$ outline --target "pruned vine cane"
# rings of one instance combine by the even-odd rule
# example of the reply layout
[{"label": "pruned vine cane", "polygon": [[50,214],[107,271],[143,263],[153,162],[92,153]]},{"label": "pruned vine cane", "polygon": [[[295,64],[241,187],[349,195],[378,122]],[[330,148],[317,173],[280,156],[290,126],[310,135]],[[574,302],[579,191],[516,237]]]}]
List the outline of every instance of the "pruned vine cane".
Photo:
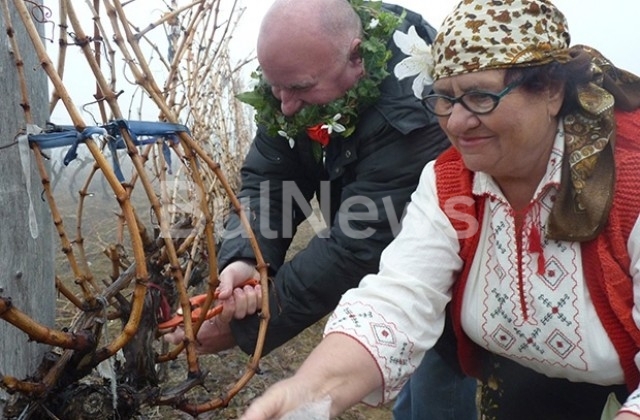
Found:
[{"label": "pruned vine cane", "polygon": [[[2,388],[27,400],[40,401],[91,374],[100,363],[114,357],[141,334],[152,334],[157,340],[157,324],[162,321],[155,316],[151,326],[142,321],[148,308],[156,308],[163,297],[158,294],[169,282],[184,316],[185,343],[155,358],[154,364],[173,360],[186,350],[187,379],[173,387],[155,386],[153,390],[130,389],[136,396],[133,411],[141,404],[169,405],[194,416],[226,405],[257,371],[269,317],[267,295],[267,269],[248,220],[217,160],[225,150],[224,144],[216,150],[209,141],[212,134],[207,114],[220,115],[219,123],[225,124],[224,111],[202,95],[203,87],[213,88],[224,80],[214,78],[225,65],[232,83],[238,83],[234,71],[228,63],[228,39],[236,23],[221,16],[221,0],[201,0],[178,6],[174,0],[160,19],[143,29],[136,28],[128,19],[125,5],[118,0],[95,0],[86,2],[92,14],[93,36],[87,35],[77,12],[78,1],[60,0],[60,48],[57,67],[53,65],[34,20],[33,7],[42,7],[23,0],[3,0],[3,13],[19,78],[26,127],[34,127],[20,51],[13,35],[12,7],[35,49],[40,65],[53,86],[50,112],[61,101],[73,125],[71,129],[88,151],[93,164],[79,195],[75,239],[69,235],[53,190],[44,158],[43,142],[29,141],[42,182],[42,186],[70,273],[55,276],[55,286],[77,312],[71,323],[60,330],[39,324],[20,310],[8,296],[0,296],[0,318],[20,329],[32,339],[62,349],[31,381],[2,375]],[[194,342],[204,316],[192,323],[189,284],[197,274],[196,256],[205,256],[201,264],[208,265],[206,296],[200,308],[205,313],[213,306],[215,289],[218,284],[216,258],[217,230],[213,202],[222,195],[239,216],[255,254],[262,287],[262,318],[256,347],[244,374],[226,391],[203,402],[192,402],[184,395],[204,380]],[[85,250],[82,223],[92,183],[100,175],[105,180],[119,207],[117,240],[105,247],[104,253],[111,263],[110,280],[99,282],[92,272]],[[158,120],[182,128],[181,120],[188,120],[188,128],[172,131],[173,141],[161,139],[142,144],[126,122],[119,100],[122,92],[116,89],[116,53],[121,55],[129,74],[157,108]],[[100,116],[99,130],[85,122],[63,80],[67,45],[79,46],[96,82],[96,102]],[[194,218],[176,213],[167,218],[167,209],[179,196],[171,190],[167,169],[168,150],[179,159],[180,169],[172,179],[182,179],[202,194]],[[145,52],[149,49],[158,53],[158,47],[151,42],[144,49],[141,45],[149,32],[160,27],[169,28],[169,55],[160,55],[167,75],[163,88],[155,80]],[[108,158],[108,152],[117,153],[112,143],[117,136],[128,156],[131,170],[125,180]],[[124,319],[122,330],[110,340],[105,340],[105,319]],[[143,222],[142,210],[149,206],[157,225],[152,229]],[[231,6],[229,17],[242,15],[235,2],[228,2]],[[144,190],[142,205],[134,197],[133,191]],[[174,235],[178,226],[187,228],[187,234]],[[102,9],[108,18],[109,31],[104,27]],[[62,280],[71,276],[74,286]],[[70,32],[74,35],[72,44],[67,41]],[[219,136],[219,142],[229,141]]]}]

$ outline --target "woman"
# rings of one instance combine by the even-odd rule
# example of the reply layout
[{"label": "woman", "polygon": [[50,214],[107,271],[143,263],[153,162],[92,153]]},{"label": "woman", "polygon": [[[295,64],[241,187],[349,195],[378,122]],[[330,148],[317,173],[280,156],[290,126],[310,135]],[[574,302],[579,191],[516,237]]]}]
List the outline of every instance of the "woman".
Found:
[{"label": "woman", "polygon": [[293,377],[277,384],[251,406],[243,418],[247,420],[276,418],[304,403],[330,397],[333,416],[361,400],[375,405],[393,398],[426,351],[434,345],[443,328],[446,304],[450,301],[460,360],[465,371],[483,381],[480,409],[486,419],[600,419],[603,411],[616,407],[616,420],[640,419],[640,328],[640,176],[636,168],[640,150],[640,79],[614,67],[595,51],[586,47],[569,47],[569,34],[564,16],[548,0],[463,0],[445,20],[432,46],[434,93],[423,99],[428,110],[436,115],[454,147],[426,167],[403,222],[402,232],[383,252],[379,274],[365,277],[359,288],[346,292],[327,325],[325,338]]}]

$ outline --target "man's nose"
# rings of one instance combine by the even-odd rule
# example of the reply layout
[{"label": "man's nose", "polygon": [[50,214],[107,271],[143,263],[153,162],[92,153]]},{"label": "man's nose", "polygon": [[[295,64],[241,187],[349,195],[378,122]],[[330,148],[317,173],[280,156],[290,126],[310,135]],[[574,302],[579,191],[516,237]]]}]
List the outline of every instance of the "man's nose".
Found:
[{"label": "man's nose", "polygon": [[279,93],[281,102],[281,109],[282,113],[286,116],[291,116],[298,112],[303,106],[303,102],[293,93],[285,89],[281,89]]}]

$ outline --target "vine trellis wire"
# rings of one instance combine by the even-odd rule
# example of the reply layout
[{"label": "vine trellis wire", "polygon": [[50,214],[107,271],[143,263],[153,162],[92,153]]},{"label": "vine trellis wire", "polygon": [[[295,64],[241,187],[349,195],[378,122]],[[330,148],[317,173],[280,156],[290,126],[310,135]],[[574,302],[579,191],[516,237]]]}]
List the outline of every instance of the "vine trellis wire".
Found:
[{"label": "vine trellis wire", "polygon": [[[252,131],[242,121],[244,111],[232,95],[240,90],[239,69],[250,60],[231,66],[229,42],[243,10],[234,0],[193,0],[180,6],[176,0],[164,2],[164,14],[143,28],[134,25],[127,14],[138,0],[86,0],[90,18],[82,20],[78,1],[59,0],[58,22],[53,22],[48,8],[28,0],[2,0],[2,10],[19,80],[26,129],[15,137],[18,143],[27,141],[34,156],[69,273],[56,272],[55,287],[68,301],[74,315],[69,324],[57,329],[41,325],[24,313],[9,297],[0,295],[0,318],[23,331],[31,339],[56,348],[29,380],[0,375],[0,386],[18,398],[12,404],[23,409],[19,418],[36,418],[44,413],[52,418],[70,418],[69,408],[48,406],[54,396],[62,394],[94,371],[103,361],[112,362],[123,350],[126,360],[122,369],[127,379],[110,384],[114,391],[114,418],[128,418],[142,405],[169,406],[193,416],[225,406],[245,386],[258,368],[269,316],[266,293],[267,269],[244,211],[233,193],[237,179],[226,180],[219,164],[221,160],[234,173]],[[206,374],[201,368],[193,340],[204,319],[190,320],[190,285],[201,279],[207,297],[201,307],[206,312],[212,305],[217,284],[216,243],[225,207],[238,213],[256,256],[263,293],[262,318],[257,345],[243,375],[217,396],[192,401],[185,394],[203,382]],[[106,279],[94,274],[83,227],[96,179],[101,176],[117,204],[115,238],[103,247],[110,269]],[[52,86],[50,113],[61,103],[72,123],[67,126],[50,124],[43,128],[34,125],[21,55],[14,31],[17,25],[22,25]],[[46,149],[68,146],[64,162],[68,165],[82,149],[91,166],[77,198],[75,237],[70,235],[50,180]],[[64,78],[68,47],[80,50],[96,84],[93,121],[88,125],[73,100]],[[169,350],[159,339],[158,325],[166,314],[166,303],[183,308],[186,342]],[[123,112],[119,77],[124,73],[125,86],[136,89],[140,97],[150,99],[157,112],[157,121],[138,121]],[[183,383],[164,388],[155,375],[157,365],[174,360],[184,351],[188,374]],[[49,25],[60,28],[56,66],[46,49]],[[165,28],[166,54],[148,36],[160,28]],[[154,76],[150,55],[160,62],[165,76],[162,87]],[[106,320],[120,319],[123,327],[114,334],[107,334]],[[45,23],[45,34],[39,34],[37,22]],[[82,24],[92,27],[90,36]]]}]

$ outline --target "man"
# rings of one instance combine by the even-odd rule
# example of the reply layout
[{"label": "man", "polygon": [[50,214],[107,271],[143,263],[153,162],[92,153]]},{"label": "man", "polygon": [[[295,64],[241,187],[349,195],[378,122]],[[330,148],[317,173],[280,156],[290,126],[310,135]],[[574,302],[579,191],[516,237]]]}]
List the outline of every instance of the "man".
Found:
[{"label": "man", "polygon": [[[398,79],[393,73],[411,67],[391,36],[396,30],[404,35],[417,34],[416,45],[430,43],[436,31],[416,13],[393,6],[352,0],[276,0],[263,19],[258,38],[257,53],[261,74],[260,82],[248,100],[257,110],[258,130],[241,172],[243,184],[238,198],[248,207],[249,218],[273,280],[269,291],[270,317],[264,349],[265,354],[284,343],[332,311],[345,291],[356,286],[364,274],[377,272],[381,252],[399,230],[399,220],[416,186],[423,166],[450,145],[434,118],[427,114],[419,101],[425,87],[413,78]],[[220,317],[203,325],[198,335],[198,351],[215,352],[236,345],[249,354],[254,351],[259,324],[260,287],[233,288],[248,278],[257,276],[254,256],[247,239],[242,237],[238,217],[232,214],[226,225],[227,233],[218,256],[220,268],[220,297],[225,309]],[[425,357],[425,365],[441,366],[442,375],[430,389],[444,387],[456,390],[448,395],[414,395],[428,407],[410,409],[411,399],[408,388],[395,418],[402,419],[474,419],[474,381],[455,375],[434,351]],[[288,262],[283,261],[296,227],[310,215],[310,201],[316,196],[328,226]],[[178,343],[183,337],[178,332],[169,338]],[[445,352],[456,352],[448,346]]]}]

